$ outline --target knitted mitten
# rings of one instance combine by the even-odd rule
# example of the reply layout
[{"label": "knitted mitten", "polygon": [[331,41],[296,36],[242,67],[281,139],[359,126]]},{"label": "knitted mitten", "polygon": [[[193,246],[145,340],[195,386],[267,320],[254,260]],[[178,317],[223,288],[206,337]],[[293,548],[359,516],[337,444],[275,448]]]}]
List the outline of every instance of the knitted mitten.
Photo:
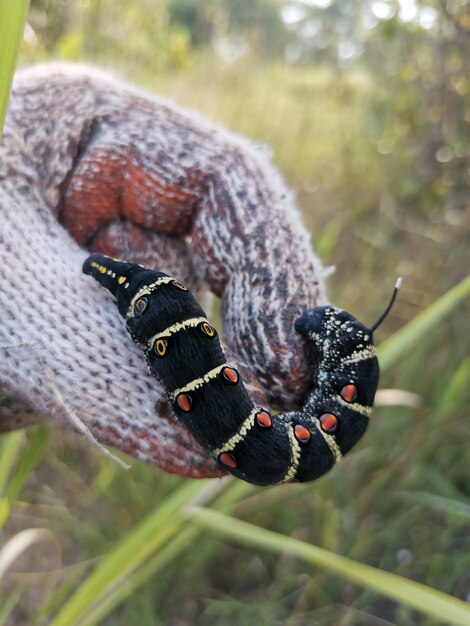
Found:
[{"label": "knitted mitten", "polygon": [[139,262],[177,277],[196,293],[203,284],[221,299],[223,346],[258,401],[289,409],[299,404],[309,384],[301,337],[294,331],[294,321],[305,310],[326,302],[321,269],[290,193],[264,154],[246,140],[229,133],[168,102],[145,94],[90,68],[50,64],[23,71],[16,77],[0,150],[0,431],[47,418],[66,428],[85,431],[96,440],[153,463],[167,471],[195,477],[220,475],[220,471],[175,419],[159,384],[147,374],[142,354],[129,337],[110,297],[80,270],[89,250]]}]

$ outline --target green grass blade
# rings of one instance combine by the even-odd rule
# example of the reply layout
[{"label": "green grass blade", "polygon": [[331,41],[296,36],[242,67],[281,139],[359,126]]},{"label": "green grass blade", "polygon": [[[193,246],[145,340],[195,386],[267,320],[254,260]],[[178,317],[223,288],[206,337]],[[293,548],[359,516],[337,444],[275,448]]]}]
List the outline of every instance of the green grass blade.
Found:
[{"label": "green grass blade", "polygon": [[19,462],[15,473],[11,480],[6,495],[10,501],[15,500],[28,477],[37,466],[41,460],[47,448],[47,444],[49,439],[49,431],[47,427],[42,426],[37,428],[30,438],[26,447],[22,450]]},{"label": "green grass blade", "polygon": [[113,550],[109,553],[86,580],[82,584],[64,606],[56,617],[50,622],[49,626],[76,626],[86,615],[89,610],[155,553],[156,549],[164,544],[179,530],[180,520],[178,513],[189,499],[205,487],[207,481],[188,481],[178,488],[175,493],[156,508],[152,513]]},{"label": "green grass blade", "polygon": [[147,581],[159,571],[161,571],[166,565],[179,556],[180,553],[188,547],[200,530],[194,526],[182,529],[147,562],[130,576],[116,588],[112,590],[95,605],[91,609],[81,621],[76,626],[94,626],[101,623],[103,619],[135,590]]},{"label": "green grass blade", "polygon": [[324,567],[341,575],[354,582],[380,593],[402,605],[406,605],[445,623],[461,626],[470,623],[470,609],[465,602],[421,584],[352,560],[304,542],[269,531],[205,508],[193,507],[187,511],[188,518],[218,534],[236,541],[246,546],[252,546],[273,552],[292,555],[317,566]]},{"label": "green grass blade", "polygon": [[[202,531],[194,525],[187,525],[181,529],[145,563],[126,578],[122,580],[93,606],[84,619],[80,621],[78,626],[94,626],[99,623],[116,607],[128,597],[131,593],[159,571],[168,563],[173,560],[194,541],[196,536]],[[220,482],[214,483],[216,487],[215,492],[206,488],[200,491],[195,498],[196,501],[202,499],[206,501],[215,495],[220,494],[213,506],[218,509],[229,510],[242,499],[245,495],[253,490],[253,486],[242,481],[237,481],[226,477],[224,486]],[[179,512],[177,517],[181,519]]]},{"label": "green grass blade", "polygon": [[20,599],[23,594],[24,590],[23,588],[18,586],[6,599],[4,604],[0,608],[0,626],[4,626],[6,625],[11,613],[15,607],[19,602]]},{"label": "green grass blade", "polygon": [[408,350],[419,341],[421,341],[424,335],[437,326],[446,315],[460,304],[463,299],[470,296],[470,275],[445,294],[402,328],[382,343],[378,349],[381,370],[384,371],[391,366]]},{"label": "green grass blade", "polygon": [[1,0],[0,3],[0,140],[1,137],[8,104],[10,90],[16,63],[17,56],[26,17],[29,5],[29,0]]},{"label": "green grass blade", "polygon": [[90,572],[93,565],[96,565],[96,559],[79,562],[65,567],[63,571],[64,575],[60,579],[52,594],[48,597],[46,601],[35,614],[35,625],[40,625],[49,624],[49,617],[57,613],[71,595],[80,585],[86,574]]},{"label": "green grass blade", "polygon": [[0,495],[4,493],[11,471],[16,462],[25,436],[23,432],[19,431],[15,431],[2,436],[0,442]]},{"label": "green grass blade", "polygon": [[16,499],[29,475],[33,472],[41,460],[47,447],[47,443],[49,438],[49,430],[45,427],[39,427],[31,437],[26,447],[21,451],[17,468],[10,481],[10,483],[4,497],[0,501],[0,527],[1,529],[8,516],[11,505]]},{"label": "green grass blade", "polygon": [[439,413],[446,412],[453,410],[458,410],[459,406],[464,406],[464,402],[468,405],[468,392],[469,394],[468,383],[470,380],[470,357],[463,360],[449,382],[438,401],[436,409]]},{"label": "green grass blade", "polygon": [[404,490],[398,493],[403,496],[412,503],[421,503],[448,514],[454,514],[470,520],[470,504],[464,501],[454,499],[443,496],[439,496],[431,493],[416,491],[404,491]]}]

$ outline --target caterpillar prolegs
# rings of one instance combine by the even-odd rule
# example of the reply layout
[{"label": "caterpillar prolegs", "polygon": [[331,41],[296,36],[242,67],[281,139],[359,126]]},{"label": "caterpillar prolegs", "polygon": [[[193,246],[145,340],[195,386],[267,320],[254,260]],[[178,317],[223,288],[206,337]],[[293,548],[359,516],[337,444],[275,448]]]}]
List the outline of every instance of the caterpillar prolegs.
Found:
[{"label": "caterpillar prolegs", "polygon": [[94,253],[84,262],[83,271],[91,275],[116,298],[119,311],[133,340],[144,349],[150,372],[160,381],[179,421],[224,469],[241,479],[257,485],[269,485],[293,481],[305,482],[316,479],[331,469],[361,438],[367,427],[378,383],[379,369],[372,334],[389,312],[399,287],[398,280],[389,304],[382,317],[369,329],[347,312],[332,306],[318,307],[303,314],[295,323],[295,330],[315,346],[315,359],[312,363],[312,390],[308,393],[301,410],[272,415],[262,407],[255,406],[247,392],[237,369],[227,362],[217,334],[195,297],[177,280],[162,272],[150,270],[136,264],[119,261]]}]

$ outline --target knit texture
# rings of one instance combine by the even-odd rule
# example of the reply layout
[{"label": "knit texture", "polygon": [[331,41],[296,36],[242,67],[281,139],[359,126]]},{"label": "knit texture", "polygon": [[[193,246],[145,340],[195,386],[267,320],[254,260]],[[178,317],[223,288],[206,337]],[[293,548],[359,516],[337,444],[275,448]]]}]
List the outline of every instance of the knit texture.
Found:
[{"label": "knit texture", "polygon": [[68,429],[76,429],[69,417],[72,411],[97,440],[169,471],[195,477],[220,475],[220,471],[175,419],[157,382],[147,374],[142,354],[129,337],[111,299],[80,271],[89,249],[148,265],[180,279],[198,294],[205,287],[221,298],[222,328],[226,353],[242,374],[257,402],[288,408],[297,407],[310,383],[301,338],[294,330],[294,321],[305,310],[326,302],[321,269],[292,196],[264,153],[241,137],[231,134],[164,100],[142,93],[90,67],[52,64],[23,71],[16,76],[0,151],[0,430],[48,419]]}]

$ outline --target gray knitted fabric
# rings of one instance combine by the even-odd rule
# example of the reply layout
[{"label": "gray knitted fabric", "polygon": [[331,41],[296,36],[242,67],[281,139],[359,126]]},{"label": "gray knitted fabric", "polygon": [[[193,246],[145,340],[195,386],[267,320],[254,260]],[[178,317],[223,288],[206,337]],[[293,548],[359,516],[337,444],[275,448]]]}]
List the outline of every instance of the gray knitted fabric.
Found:
[{"label": "gray knitted fabric", "polygon": [[194,289],[204,285],[221,298],[222,331],[231,360],[236,363],[258,401],[288,408],[297,405],[308,383],[301,342],[293,328],[293,322],[304,310],[325,302],[321,267],[314,254],[294,201],[265,155],[245,140],[220,129],[166,101],[142,93],[92,68],[53,64],[22,71],[15,80],[0,153],[0,430],[46,419],[70,429],[78,429],[71,419],[74,414],[96,439],[169,471],[191,476],[219,475],[220,471],[176,421],[157,382],[147,375],[143,356],[127,334],[114,304],[97,284],[82,274],[81,267],[89,249],[144,263],[175,276]]}]

